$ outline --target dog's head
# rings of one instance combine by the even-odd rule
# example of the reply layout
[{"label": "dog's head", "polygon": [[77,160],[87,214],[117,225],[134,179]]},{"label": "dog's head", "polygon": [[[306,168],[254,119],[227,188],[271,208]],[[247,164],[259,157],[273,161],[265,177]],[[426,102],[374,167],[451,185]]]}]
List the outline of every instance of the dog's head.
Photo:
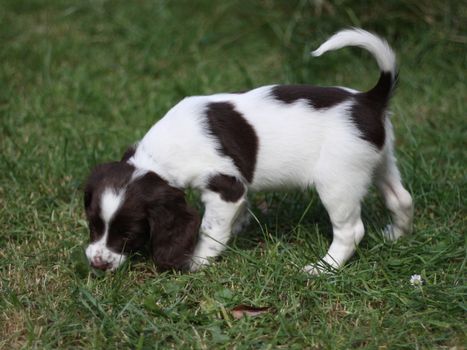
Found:
[{"label": "dog's head", "polygon": [[90,232],[90,243],[86,250],[87,257],[92,267],[104,270],[114,270],[123,263],[128,255],[133,252],[142,250],[149,246],[154,261],[157,267],[163,270],[172,269],[184,269],[187,265],[197,240],[200,221],[199,216],[195,210],[189,207],[185,200],[184,192],[171,186],[154,172],[143,172],[125,162],[125,155],[122,161],[103,164],[99,165],[94,168],[87,181],[84,194],[84,204]]}]

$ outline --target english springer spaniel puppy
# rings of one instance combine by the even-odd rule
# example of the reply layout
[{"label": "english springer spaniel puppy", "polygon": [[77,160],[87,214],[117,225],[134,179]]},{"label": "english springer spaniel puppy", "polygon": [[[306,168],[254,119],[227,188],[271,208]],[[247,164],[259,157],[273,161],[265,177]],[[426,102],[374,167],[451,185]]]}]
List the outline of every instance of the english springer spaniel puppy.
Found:
[{"label": "english springer spaniel puppy", "polygon": [[[342,87],[320,87],[305,85],[274,85],[261,87],[244,93],[226,93],[185,98],[170,110],[120,161],[99,165],[92,171],[85,188],[84,205],[89,225],[91,242],[86,251],[91,266],[104,270],[115,270],[131,252],[149,246],[156,266],[162,269],[187,269],[194,271],[207,264],[224,250],[233,231],[237,231],[245,220],[247,192],[270,189],[315,187],[330,217],[333,229],[333,240],[326,255],[316,263],[305,266],[304,270],[312,274],[339,268],[351,257],[365,232],[361,217],[361,204],[373,178],[392,216],[392,222],[382,233],[389,239],[396,239],[411,231],[413,211],[411,196],[402,184],[394,153],[394,135],[387,109],[397,76],[395,54],[384,39],[360,29],[351,29],[338,32],[312,53],[314,57],[345,46],[358,46],[367,50],[375,57],[381,72],[377,84],[366,93]],[[202,220],[186,202],[183,190],[188,187],[199,189],[205,210]]]}]

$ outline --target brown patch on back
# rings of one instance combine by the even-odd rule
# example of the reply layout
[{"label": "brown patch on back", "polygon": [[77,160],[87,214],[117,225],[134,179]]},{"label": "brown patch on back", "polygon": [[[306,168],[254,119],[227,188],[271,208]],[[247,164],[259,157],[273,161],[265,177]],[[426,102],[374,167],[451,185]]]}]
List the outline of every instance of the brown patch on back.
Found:
[{"label": "brown patch on back", "polygon": [[232,159],[235,165],[248,182],[252,182],[255,168],[258,149],[258,139],[255,131],[240,113],[236,111],[231,103],[227,102],[215,102],[207,105],[206,113],[209,132],[218,139],[220,146],[219,151]]},{"label": "brown patch on back", "polygon": [[352,97],[352,93],[343,89],[335,87],[320,87],[308,85],[278,85],[272,88],[272,94],[275,99],[285,103],[290,104],[300,100],[305,100],[313,109],[323,109],[332,107]]}]

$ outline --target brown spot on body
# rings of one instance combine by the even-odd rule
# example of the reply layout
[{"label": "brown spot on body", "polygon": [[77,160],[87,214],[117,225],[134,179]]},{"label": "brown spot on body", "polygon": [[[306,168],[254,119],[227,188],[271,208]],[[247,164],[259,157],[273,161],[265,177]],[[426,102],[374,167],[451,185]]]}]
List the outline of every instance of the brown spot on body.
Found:
[{"label": "brown spot on body", "polygon": [[245,191],[245,186],[239,179],[235,177],[222,174],[218,174],[210,178],[207,188],[215,192],[219,193],[222,199],[229,202],[236,202],[244,195]]},{"label": "brown spot on body", "polygon": [[353,93],[343,89],[335,87],[320,87],[308,85],[278,85],[272,88],[272,95],[275,99],[285,103],[290,104],[300,100],[305,100],[313,109],[323,109],[332,107],[346,100],[350,99],[353,95]]},{"label": "brown spot on body", "polygon": [[367,92],[355,94],[355,103],[352,107],[351,112],[351,118],[361,133],[361,138],[373,144],[379,149],[383,147],[385,140],[384,115],[389,101],[394,84],[394,82],[389,72],[382,72],[376,86]]},{"label": "brown spot on body", "polygon": [[258,149],[258,139],[255,130],[239,112],[235,110],[233,105],[228,102],[216,102],[208,104],[206,112],[208,128],[210,134],[218,139],[220,146],[219,151],[232,159],[235,165],[248,182],[252,182],[255,168]]}]

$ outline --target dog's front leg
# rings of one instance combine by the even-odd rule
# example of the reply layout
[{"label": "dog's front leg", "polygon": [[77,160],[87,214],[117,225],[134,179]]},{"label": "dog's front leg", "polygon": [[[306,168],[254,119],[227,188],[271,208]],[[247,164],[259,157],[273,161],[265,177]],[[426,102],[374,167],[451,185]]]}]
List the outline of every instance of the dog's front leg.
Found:
[{"label": "dog's front leg", "polygon": [[191,271],[195,271],[204,265],[210,264],[208,259],[218,256],[224,250],[231,235],[232,226],[238,214],[246,203],[245,195],[235,201],[225,201],[219,193],[207,190],[202,193],[202,200],[205,205],[205,212],[202,221],[199,240],[193,255],[191,265]]}]

